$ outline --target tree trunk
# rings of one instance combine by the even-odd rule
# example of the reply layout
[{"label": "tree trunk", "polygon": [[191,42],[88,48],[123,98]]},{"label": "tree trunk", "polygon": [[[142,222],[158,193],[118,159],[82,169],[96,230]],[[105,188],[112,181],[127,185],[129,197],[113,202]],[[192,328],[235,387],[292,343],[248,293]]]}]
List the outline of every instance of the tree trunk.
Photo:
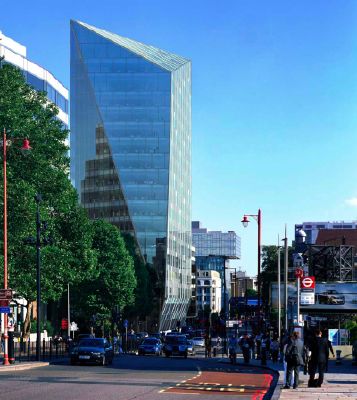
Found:
[{"label": "tree trunk", "polygon": [[33,305],[34,302],[32,301],[30,302],[29,300],[27,307],[27,311],[25,319],[23,326],[22,333],[22,337],[25,339],[23,340],[27,340],[30,335],[31,327],[31,316]]}]

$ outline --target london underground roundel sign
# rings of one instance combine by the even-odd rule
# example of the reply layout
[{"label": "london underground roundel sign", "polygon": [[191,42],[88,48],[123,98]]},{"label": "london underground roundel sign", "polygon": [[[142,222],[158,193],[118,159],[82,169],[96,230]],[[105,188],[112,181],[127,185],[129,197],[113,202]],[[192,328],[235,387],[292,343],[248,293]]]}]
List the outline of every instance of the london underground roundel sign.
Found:
[{"label": "london underground roundel sign", "polygon": [[313,276],[308,276],[310,277],[305,277],[302,279],[301,280],[301,289],[314,289],[315,287],[315,277]]}]

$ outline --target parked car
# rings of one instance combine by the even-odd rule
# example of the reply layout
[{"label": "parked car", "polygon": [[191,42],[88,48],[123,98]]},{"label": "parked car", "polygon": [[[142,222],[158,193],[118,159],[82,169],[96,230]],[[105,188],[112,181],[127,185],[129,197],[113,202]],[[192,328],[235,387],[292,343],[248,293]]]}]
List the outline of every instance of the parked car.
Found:
[{"label": "parked car", "polygon": [[142,343],[139,345],[138,350],[138,355],[144,355],[148,354],[161,355],[162,351],[162,344],[160,340],[156,338],[152,337],[148,337],[148,338],[143,339]]},{"label": "parked car", "polygon": [[165,342],[163,347],[163,351],[166,357],[170,357],[173,355],[177,355],[182,356],[187,359],[188,351],[188,345],[186,336],[182,335],[170,335],[165,337]]},{"label": "parked car", "polygon": [[143,341],[141,340],[149,336],[147,332],[139,332],[135,334],[136,338],[138,342],[139,342]]},{"label": "parked car", "polygon": [[194,344],[192,340],[187,340],[187,348],[188,354],[192,355],[193,357],[196,353]]},{"label": "parked car", "polygon": [[112,346],[106,339],[100,338],[86,338],[80,340],[77,346],[74,346],[70,354],[70,362],[72,366],[78,362],[83,363],[97,363],[103,365],[111,364],[113,360],[114,355]]},{"label": "parked car", "polygon": [[78,342],[83,339],[91,338],[95,338],[95,335],[93,334],[87,333],[85,334],[80,334],[77,336],[77,340],[76,341]]},{"label": "parked car", "polygon": [[194,346],[199,347],[205,347],[205,342],[203,337],[195,337],[192,339]]},{"label": "parked car", "polygon": [[335,290],[326,290],[326,291],[319,294],[317,294],[317,299],[319,304],[340,305],[341,305],[345,304],[345,296],[340,294]]}]

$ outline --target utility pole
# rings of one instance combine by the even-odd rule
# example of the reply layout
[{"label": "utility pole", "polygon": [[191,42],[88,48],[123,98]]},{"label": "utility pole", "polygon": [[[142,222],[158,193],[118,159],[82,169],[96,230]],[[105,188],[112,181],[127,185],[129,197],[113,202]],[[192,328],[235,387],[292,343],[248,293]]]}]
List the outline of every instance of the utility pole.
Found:
[{"label": "utility pole", "polygon": [[285,230],[284,247],[284,282],[285,294],[284,298],[285,306],[285,331],[288,331],[288,239],[286,233],[286,224],[285,226]]},{"label": "utility pole", "polygon": [[278,259],[277,263],[278,275],[278,334],[280,338],[281,336],[281,264],[280,260],[281,256],[281,252],[280,239],[278,234]]},{"label": "utility pole", "polygon": [[70,325],[71,324],[70,317],[70,289],[69,284],[68,282],[67,289],[67,310],[68,320],[68,324],[67,333],[69,339],[71,334]]},{"label": "utility pole", "polygon": [[36,194],[35,199],[37,208],[36,209],[36,255],[37,277],[37,326],[36,349],[36,361],[40,361],[41,341],[41,331],[40,327],[41,319],[41,280],[40,282],[41,274],[40,254],[41,244],[41,225],[39,205],[42,200],[42,196],[40,194]]}]

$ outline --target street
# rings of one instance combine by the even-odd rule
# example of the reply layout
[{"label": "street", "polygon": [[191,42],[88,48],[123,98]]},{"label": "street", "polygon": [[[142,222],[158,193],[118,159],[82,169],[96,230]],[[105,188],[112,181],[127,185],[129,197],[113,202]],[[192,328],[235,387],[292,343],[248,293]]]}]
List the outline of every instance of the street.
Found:
[{"label": "street", "polygon": [[71,366],[65,362],[29,370],[0,373],[0,391],[2,399],[13,400],[69,399],[104,400],[118,399],[122,400],[137,399],[149,400],[160,399],[197,399],[197,395],[208,396],[212,400],[231,395],[239,396],[240,399],[265,399],[270,397],[264,396],[275,382],[272,374],[265,370],[248,366],[230,366],[227,361],[220,363],[219,359],[187,358],[173,358],[167,359],[162,357],[138,356],[130,355],[115,358],[112,366],[86,366],[81,365]]}]

